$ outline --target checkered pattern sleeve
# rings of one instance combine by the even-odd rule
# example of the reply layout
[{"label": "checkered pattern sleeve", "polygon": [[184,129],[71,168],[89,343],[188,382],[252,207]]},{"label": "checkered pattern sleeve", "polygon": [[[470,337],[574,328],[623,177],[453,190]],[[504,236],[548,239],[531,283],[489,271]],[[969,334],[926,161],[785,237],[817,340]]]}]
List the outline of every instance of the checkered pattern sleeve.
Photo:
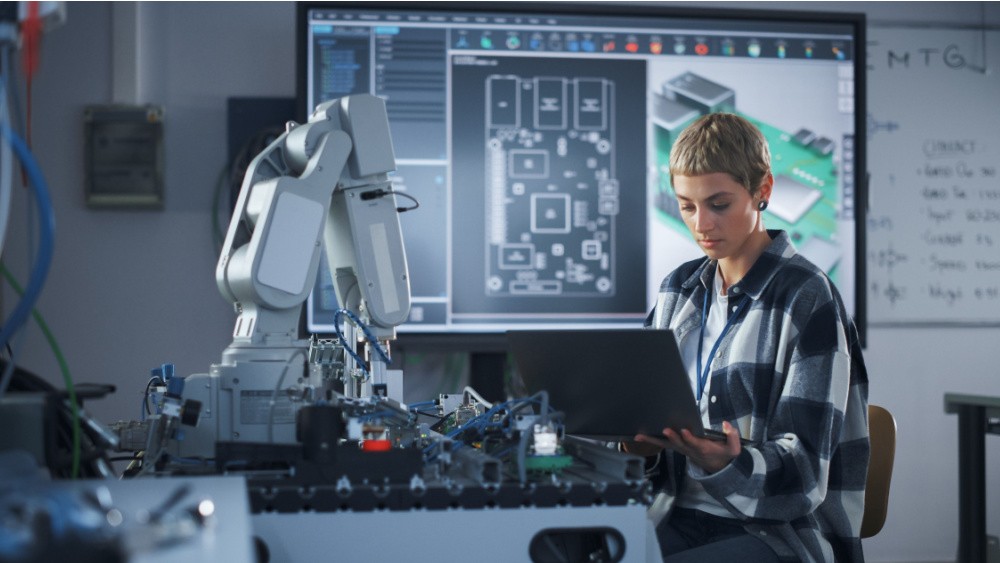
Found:
[{"label": "checkered pattern sleeve", "polygon": [[[688,474],[699,481],[709,494],[783,555],[804,560],[861,560],[859,535],[868,457],[867,410],[867,378],[857,334],[837,292],[825,274],[796,253],[782,232],[745,277],[730,290],[730,299],[741,296],[752,301],[720,346],[718,359],[712,366],[708,416],[713,427],[720,428],[723,421],[732,422],[751,443],[725,469],[709,475],[688,463]],[[684,266],[664,281],[651,326],[676,330],[679,339],[698,334],[701,320],[695,306],[703,297],[707,281],[714,275],[714,263],[704,260]]]}]

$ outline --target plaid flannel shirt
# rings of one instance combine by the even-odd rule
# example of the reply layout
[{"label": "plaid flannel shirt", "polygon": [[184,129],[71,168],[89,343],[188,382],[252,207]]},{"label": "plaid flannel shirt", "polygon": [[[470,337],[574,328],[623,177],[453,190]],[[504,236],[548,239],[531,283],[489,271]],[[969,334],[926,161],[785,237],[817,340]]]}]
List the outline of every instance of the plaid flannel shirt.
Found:
[{"label": "plaid flannel shirt", "polygon": [[[863,561],[860,535],[869,452],[867,417],[867,376],[857,332],[834,286],[820,269],[796,253],[785,231],[768,231],[773,240],[745,277],[728,290],[731,316],[742,298],[751,300],[721,344],[710,377],[709,417],[712,428],[720,429],[723,420],[733,422],[743,437],[752,441],[729,466],[714,474],[706,474],[677,454],[664,453],[659,476],[653,479],[669,500],[677,493],[685,470],[753,534],[767,543],[784,559],[806,561]],[[673,329],[680,343],[687,337],[699,338],[703,297],[712,286],[717,262],[704,258],[683,264],[663,281],[649,327]]]}]

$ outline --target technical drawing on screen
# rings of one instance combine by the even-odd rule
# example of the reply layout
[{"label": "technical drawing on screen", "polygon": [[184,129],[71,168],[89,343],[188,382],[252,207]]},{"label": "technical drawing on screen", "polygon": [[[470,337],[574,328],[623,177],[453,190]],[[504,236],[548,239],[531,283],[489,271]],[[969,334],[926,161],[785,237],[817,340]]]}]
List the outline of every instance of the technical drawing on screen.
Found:
[{"label": "technical drawing on screen", "polygon": [[[486,182],[487,186],[486,225],[486,286],[488,295],[523,295],[614,294],[615,217],[618,213],[618,184],[614,171],[614,137],[613,116],[607,109],[613,101],[614,84],[600,78],[536,77],[528,79],[509,75],[491,75],[486,82]],[[567,106],[571,107],[572,127],[568,123]],[[580,177],[576,170],[588,171],[587,177]],[[572,159],[568,166],[561,163],[566,158]]]},{"label": "technical drawing on screen", "polygon": [[[863,223],[854,216],[864,188],[863,86],[861,23],[846,16],[735,12],[589,5],[571,10],[558,4],[492,4],[489,11],[473,11],[457,3],[423,10],[412,4],[316,4],[301,8],[300,96],[303,109],[350,93],[369,92],[385,99],[398,169],[392,177],[394,191],[419,199],[419,210],[401,215],[412,293],[411,314],[399,333],[501,332],[520,327],[632,327],[641,326],[664,276],[683,262],[703,256],[679,216],[668,172],[669,150],[680,131],[700,115],[717,111],[736,112],[758,125],[770,143],[775,186],[764,225],[788,231],[798,250],[828,273],[839,288],[849,311],[862,313]],[[330,333],[336,303],[328,273],[321,272],[307,310],[308,331]]]},{"label": "technical drawing on screen", "polygon": [[476,54],[451,57],[452,116],[477,116],[452,129],[453,208],[463,212],[452,219],[456,237],[450,249],[454,262],[463,266],[454,272],[450,304],[452,322],[552,321],[555,315],[586,315],[592,320],[624,311],[642,312],[646,306],[645,288],[646,240],[645,123],[629,116],[629,108],[646,103],[644,88],[621,88],[618,84],[642,84],[646,78],[642,62],[567,60],[555,68],[549,58],[499,57]]}]

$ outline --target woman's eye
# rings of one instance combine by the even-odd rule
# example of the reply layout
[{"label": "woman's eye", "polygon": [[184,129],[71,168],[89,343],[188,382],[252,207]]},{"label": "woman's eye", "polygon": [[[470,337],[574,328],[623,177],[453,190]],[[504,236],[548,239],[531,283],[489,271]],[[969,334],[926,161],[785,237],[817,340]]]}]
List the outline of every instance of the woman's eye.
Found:
[{"label": "woman's eye", "polygon": [[730,204],[729,203],[725,203],[723,204],[715,204],[712,206],[714,210],[718,211],[722,211],[728,208]]}]

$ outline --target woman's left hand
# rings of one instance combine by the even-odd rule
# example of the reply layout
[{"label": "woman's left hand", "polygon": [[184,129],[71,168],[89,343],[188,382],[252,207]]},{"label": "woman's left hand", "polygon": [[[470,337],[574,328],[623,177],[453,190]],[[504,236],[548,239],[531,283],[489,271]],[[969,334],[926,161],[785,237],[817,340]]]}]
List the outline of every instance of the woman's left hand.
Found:
[{"label": "woman's left hand", "polygon": [[662,433],[664,438],[641,434],[636,437],[636,441],[649,443],[674,450],[684,455],[692,462],[708,473],[714,473],[724,468],[734,459],[738,456],[742,449],[739,433],[729,422],[723,422],[723,432],[726,436],[726,441],[720,441],[696,437],[689,430],[684,429],[679,433],[669,428],[664,429]]}]

